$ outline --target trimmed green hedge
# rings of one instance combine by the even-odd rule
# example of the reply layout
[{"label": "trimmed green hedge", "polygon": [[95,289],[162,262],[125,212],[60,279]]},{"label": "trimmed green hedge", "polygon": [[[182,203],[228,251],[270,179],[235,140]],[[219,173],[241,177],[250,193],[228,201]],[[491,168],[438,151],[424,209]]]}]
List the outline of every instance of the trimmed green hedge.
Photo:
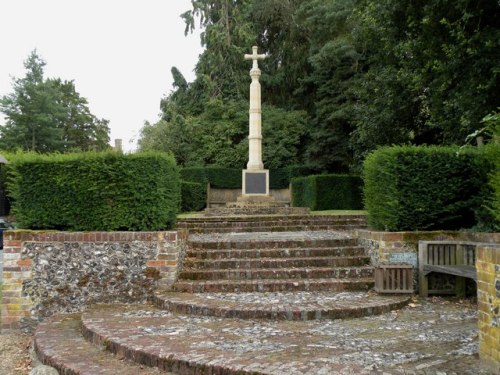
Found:
[{"label": "trimmed green hedge", "polygon": [[364,164],[364,193],[365,205],[369,215],[369,224],[373,229],[393,231],[447,229],[452,230],[475,227],[482,220],[488,220],[484,204],[492,193],[488,183],[488,176],[493,168],[493,164],[486,154],[476,149],[461,149],[450,147],[429,147],[397,146],[381,148],[369,155]]},{"label": "trimmed green hedge", "polygon": [[[210,167],[188,167],[181,170],[181,180],[186,181],[209,184],[214,188],[229,189],[242,189],[242,170],[234,168]],[[270,189],[281,189],[288,188],[292,178],[302,176],[314,173],[312,169],[304,166],[293,166],[286,168],[270,170]]]},{"label": "trimmed green hedge", "polygon": [[347,210],[359,210],[363,208],[362,199],[362,180],[359,176],[341,175],[332,174],[330,175],[316,175],[292,179],[292,205],[298,207],[308,207],[312,210],[328,210],[332,209]]},{"label": "trimmed green hedge", "polygon": [[19,154],[10,160],[8,192],[13,199],[12,211],[20,228],[72,230],[88,231],[103,230],[109,231],[120,230],[149,231],[172,228],[175,224],[177,214],[180,207],[180,187],[179,172],[173,157],[165,154],[148,152],[128,155],[112,152],[57,155]]},{"label": "trimmed green hedge", "polygon": [[216,167],[190,167],[181,169],[181,180],[186,181],[206,184],[209,183],[213,188],[241,189],[242,185],[242,173],[241,169]]},{"label": "trimmed green hedge", "polygon": [[207,194],[207,185],[204,183],[200,183],[185,181],[181,181],[181,198],[182,196],[181,211],[184,212],[195,212],[200,211],[206,206]]}]

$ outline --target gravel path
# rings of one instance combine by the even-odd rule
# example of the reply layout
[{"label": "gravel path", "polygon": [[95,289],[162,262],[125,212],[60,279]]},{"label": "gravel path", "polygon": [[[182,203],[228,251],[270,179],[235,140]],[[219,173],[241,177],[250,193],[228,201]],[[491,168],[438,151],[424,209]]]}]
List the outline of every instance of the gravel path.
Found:
[{"label": "gravel path", "polygon": [[19,332],[12,332],[14,333],[3,334],[5,333],[0,334],[0,374],[5,375],[25,375],[29,374],[31,367],[30,351],[31,345],[31,336],[23,334]]}]

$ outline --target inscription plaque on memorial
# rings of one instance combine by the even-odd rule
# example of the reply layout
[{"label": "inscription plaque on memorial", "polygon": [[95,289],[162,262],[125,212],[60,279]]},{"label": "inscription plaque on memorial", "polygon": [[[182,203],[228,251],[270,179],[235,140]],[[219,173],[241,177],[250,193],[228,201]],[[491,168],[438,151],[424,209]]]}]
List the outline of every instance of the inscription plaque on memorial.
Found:
[{"label": "inscription plaque on memorial", "polygon": [[245,190],[244,194],[267,194],[267,183],[266,179],[267,175],[265,172],[248,172],[248,170],[245,174]]}]

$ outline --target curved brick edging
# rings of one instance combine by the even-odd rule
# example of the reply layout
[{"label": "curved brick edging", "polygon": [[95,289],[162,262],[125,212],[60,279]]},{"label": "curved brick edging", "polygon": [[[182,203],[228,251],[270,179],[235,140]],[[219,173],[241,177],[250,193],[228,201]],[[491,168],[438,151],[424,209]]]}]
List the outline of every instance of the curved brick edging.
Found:
[{"label": "curved brick edging", "polygon": [[[338,293],[326,293],[322,295],[317,295],[317,300],[304,304],[269,304],[264,301],[260,303],[243,303],[239,301],[232,302],[225,299],[219,299],[213,294],[204,294],[200,295],[188,293],[165,293],[155,293],[154,304],[161,309],[180,314],[217,317],[222,318],[257,319],[286,320],[308,320],[358,318],[366,316],[378,315],[402,308],[408,304],[411,298],[410,296],[398,296],[384,297],[373,295],[365,297],[360,300],[349,298],[345,300],[333,300],[332,296]],[[366,293],[357,293],[361,295]]]},{"label": "curved brick edging", "polygon": [[[54,316],[39,324],[33,342],[35,352],[41,362],[56,369],[60,374],[69,375],[160,375],[159,369],[146,368],[132,362],[117,358],[105,352],[99,347],[87,342],[81,334],[81,314],[67,314]],[[161,375],[170,375],[162,372]]]}]

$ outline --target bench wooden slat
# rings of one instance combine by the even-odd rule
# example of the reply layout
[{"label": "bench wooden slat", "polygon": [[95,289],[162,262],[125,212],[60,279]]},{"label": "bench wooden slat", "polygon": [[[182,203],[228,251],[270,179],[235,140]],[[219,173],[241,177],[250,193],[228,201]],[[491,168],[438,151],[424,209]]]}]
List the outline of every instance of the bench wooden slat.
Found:
[{"label": "bench wooden slat", "polygon": [[470,278],[477,281],[477,272],[475,266],[461,265],[445,265],[447,266],[439,265],[424,265],[423,269],[424,271],[424,275],[427,275],[432,272],[436,272],[441,273]]}]

